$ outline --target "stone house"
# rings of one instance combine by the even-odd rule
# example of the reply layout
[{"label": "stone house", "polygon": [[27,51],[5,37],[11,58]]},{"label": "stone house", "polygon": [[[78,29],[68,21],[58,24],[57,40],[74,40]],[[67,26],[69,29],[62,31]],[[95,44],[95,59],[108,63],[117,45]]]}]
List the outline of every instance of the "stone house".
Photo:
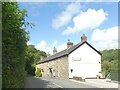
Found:
[{"label": "stone house", "polygon": [[101,53],[98,51],[92,46],[87,42],[87,38],[84,33],[83,36],[81,38],[81,42],[75,45],[73,45],[73,43],[68,40],[67,45],[67,49],[64,50],[60,52],[57,52],[57,50],[54,46],[53,55],[48,57],[43,60],[39,61],[36,66],[36,69],[41,67],[43,76],[49,76],[53,77],[68,78],[79,77],[92,78],[96,78],[96,77],[99,73],[100,71],[101,73]]}]

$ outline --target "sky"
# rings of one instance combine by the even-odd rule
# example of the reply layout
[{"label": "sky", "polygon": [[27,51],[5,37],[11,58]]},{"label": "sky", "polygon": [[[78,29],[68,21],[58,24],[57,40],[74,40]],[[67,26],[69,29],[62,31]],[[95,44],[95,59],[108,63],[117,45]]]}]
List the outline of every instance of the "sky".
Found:
[{"label": "sky", "polygon": [[67,46],[68,38],[72,43],[73,41],[74,45],[81,42],[81,37],[84,33],[87,37],[87,42],[97,49],[97,50],[114,49],[118,48],[118,3],[116,2],[19,2],[19,7],[22,9],[26,9],[28,17],[26,17],[26,21],[32,22],[32,23],[36,25],[31,29],[32,28],[27,28],[27,29],[30,33],[30,40],[26,43],[29,45],[34,45],[36,49],[44,51],[47,53],[52,54],[53,48],[56,47],[58,52],[67,48]]}]

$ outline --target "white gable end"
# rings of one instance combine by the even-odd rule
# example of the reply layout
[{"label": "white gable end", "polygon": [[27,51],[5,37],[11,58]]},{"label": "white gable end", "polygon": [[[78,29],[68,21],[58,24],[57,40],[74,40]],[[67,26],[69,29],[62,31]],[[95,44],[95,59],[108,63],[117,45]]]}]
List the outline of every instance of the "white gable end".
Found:
[{"label": "white gable end", "polygon": [[101,55],[97,53],[94,49],[89,46],[88,44],[84,43],[83,45],[78,48],[68,55],[69,67],[69,78],[73,78],[73,76],[83,77],[90,78],[95,78],[98,73],[101,72]]}]

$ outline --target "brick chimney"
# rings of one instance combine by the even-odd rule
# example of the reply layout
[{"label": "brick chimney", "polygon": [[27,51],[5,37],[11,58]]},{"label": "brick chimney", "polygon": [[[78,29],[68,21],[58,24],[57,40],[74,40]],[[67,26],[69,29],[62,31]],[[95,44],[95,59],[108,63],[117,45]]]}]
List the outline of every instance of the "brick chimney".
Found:
[{"label": "brick chimney", "polygon": [[71,43],[69,39],[68,38],[67,47],[67,48],[71,48],[73,45],[72,41]]},{"label": "brick chimney", "polygon": [[53,54],[57,53],[57,50],[54,46],[53,53]]},{"label": "brick chimney", "polygon": [[87,41],[87,38],[84,33],[83,36],[81,38],[81,42],[83,42]]}]

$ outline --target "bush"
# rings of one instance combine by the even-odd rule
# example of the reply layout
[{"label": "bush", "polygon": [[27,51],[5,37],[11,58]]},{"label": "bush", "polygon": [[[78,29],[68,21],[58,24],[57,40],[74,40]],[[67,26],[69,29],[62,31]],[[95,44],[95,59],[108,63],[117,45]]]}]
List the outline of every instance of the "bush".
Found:
[{"label": "bush", "polygon": [[42,76],[41,69],[39,67],[36,72],[35,70],[35,76],[37,77],[41,77]]}]

